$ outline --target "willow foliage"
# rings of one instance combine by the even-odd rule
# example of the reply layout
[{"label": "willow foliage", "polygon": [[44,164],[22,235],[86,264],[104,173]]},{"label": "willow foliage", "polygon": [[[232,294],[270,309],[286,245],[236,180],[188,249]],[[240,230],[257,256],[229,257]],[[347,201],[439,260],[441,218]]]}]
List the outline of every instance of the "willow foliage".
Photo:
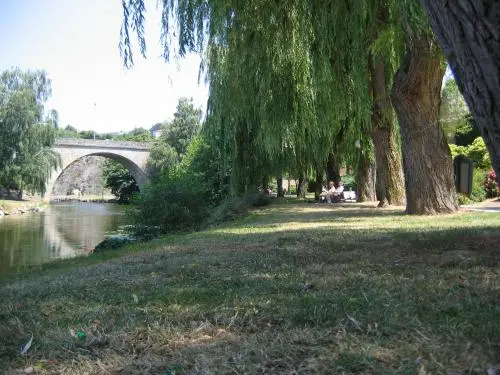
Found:
[{"label": "willow foliage", "polygon": [[44,71],[22,71],[16,68],[2,72],[0,76],[0,134],[2,138],[0,145],[0,184],[10,188],[17,188],[34,192],[45,193],[45,184],[51,174],[51,170],[57,168],[60,163],[59,155],[54,152],[51,148],[55,140],[56,130],[52,125],[42,123],[44,106],[51,92],[50,82]]},{"label": "willow foliage", "polygon": [[[193,51],[203,53],[207,80],[210,86],[207,122],[213,144],[223,150],[240,190],[260,182],[259,178],[268,173],[278,174],[287,170],[306,170],[309,166],[324,163],[335,143],[336,148],[348,154],[354,154],[354,142],[369,130],[371,109],[368,62],[370,51],[390,55],[395,67],[401,54],[401,20],[413,25],[422,21],[417,12],[405,12],[409,17],[401,17],[403,8],[419,6],[416,0],[389,0],[382,2],[391,14],[389,26],[377,24],[377,0],[356,1],[348,0],[331,1],[313,0],[309,1],[297,0],[280,1],[268,0],[163,0],[162,37],[165,58],[169,59],[172,53],[182,55]],[[137,5],[143,0],[124,0],[124,22],[122,30],[122,46],[130,46],[127,27],[131,25],[137,32],[140,47],[144,45],[144,36],[140,26],[142,7]],[[130,49],[121,49],[126,66],[132,62]],[[341,123],[348,127],[339,141]],[[410,30],[420,30],[424,28],[415,27]]]}]

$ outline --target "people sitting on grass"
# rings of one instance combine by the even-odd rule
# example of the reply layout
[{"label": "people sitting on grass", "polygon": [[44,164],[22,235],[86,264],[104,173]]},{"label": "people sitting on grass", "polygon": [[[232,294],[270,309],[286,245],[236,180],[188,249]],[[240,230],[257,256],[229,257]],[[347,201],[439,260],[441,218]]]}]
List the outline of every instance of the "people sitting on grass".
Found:
[{"label": "people sitting on grass", "polygon": [[343,197],[344,189],[344,183],[341,181],[337,182],[329,181],[328,184],[328,189],[323,186],[323,190],[319,196],[320,203],[337,203],[341,201]]},{"label": "people sitting on grass", "polygon": [[328,188],[322,187],[322,192],[320,195],[320,201],[321,203],[325,203],[328,202],[329,204],[328,199],[329,195],[335,191],[334,181],[329,181],[328,186]]},{"label": "people sitting on grass", "polygon": [[331,180],[328,184],[328,189],[324,187],[323,186],[322,193],[320,195],[320,202],[325,203],[337,203],[341,201],[343,197],[344,185],[342,181],[337,182],[339,183],[335,183]]},{"label": "people sitting on grass", "polygon": [[334,184],[334,190],[330,189],[327,196],[327,202],[330,203],[337,203],[341,201],[343,197],[344,185],[342,181],[338,181],[340,182]]}]

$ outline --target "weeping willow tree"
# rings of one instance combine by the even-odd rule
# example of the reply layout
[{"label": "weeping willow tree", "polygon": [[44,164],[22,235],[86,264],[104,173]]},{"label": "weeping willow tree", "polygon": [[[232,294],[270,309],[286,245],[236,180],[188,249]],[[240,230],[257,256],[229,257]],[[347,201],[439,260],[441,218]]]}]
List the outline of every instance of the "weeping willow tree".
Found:
[{"label": "weeping willow tree", "polygon": [[477,123],[490,154],[493,167],[500,182],[500,106],[496,105],[500,100],[500,33],[500,2],[488,0],[463,1],[457,2],[442,0],[421,0],[429,16],[431,25],[451,67],[458,85]]},{"label": "weeping willow tree", "polygon": [[[376,142],[379,150],[388,150],[395,156],[393,125],[388,124],[389,131],[385,131],[387,93],[378,91],[379,86],[387,90],[391,80],[377,75],[382,69],[387,72],[385,60],[375,55],[370,76],[370,46],[377,37],[373,32],[380,20],[376,1],[356,2],[293,1],[281,2],[265,0],[246,2],[231,1],[167,0],[163,2],[163,36],[165,57],[169,59],[174,34],[178,36],[180,55],[190,51],[205,52],[205,63],[210,90],[208,112],[217,141],[232,165],[234,191],[241,194],[271,171],[290,169],[303,170],[326,161],[342,120],[351,123],[363,134],[369,132],[372,119],[372,100],[383,113],[375,128],[386,132],[382,140]],[[431,129],[420,124],[428,119],[433,127],[438,124],[431,117],[419,116],[412,122],[410,108],[400,104],[405,92],[400,90],[399,97],[393,96],[402,129],[407,185],[408,213],[430,213],[453,210],[453,194],[448,187],[451,176],[445,161],[446,148],[437,148],[429,138],[438,135],[424,131]],[[411,11],[416,1],[383,3],[399,16],[396,26],[406,38],[404,64],[413,61],[414,36],[426,28],[424,15]],[[133,62],[128,27],[136,29],[142,53],[146,47],[142,28],[144,8],[141,0],[124,0],[124,24],[122,30],[122,53],[127,66]],[[412,185],[445,184],[443,189],[432,187],[424,194],[416,194]],[[426,144],[425,150],[432,148],[439,156],[430,157],[411,148],[418,144]],[[362,142],[363,148],[360,155],[369,161],[372,156],[366,142]],[[425,100],[420,102],[428,114],[434,111],[433,103]],[[442,162],[444,167],[433,170],[433,162]],[[402,82],[396,80],[392,92],[396,93]],[[173,19],[179,27],[174,33],[170,27]],[[390,186],[391,177],[384,177],[384,186]],[[430,74],[434,84],[439,81],[439,76]],[[346,153],[358,154],[352,145]],[[433,175],[444,172],[446,177],[442,179]],[[390,163],[386,154],[381,163]],[[424,90],[417,89],[416,93],[425,96]],[[432,69],[432,65],[421,65],[425,69]],[[396,166],[394,176],[400,176]],[[347,142],[353,145],[356,137]],[[429,165],[429,169],[415,167]]]},{"label": "weeping willow tree", "polygon": [[391,96],[398,117],[403,145],[407,203],[406,212],[414,214],[430,214],[452,212],[457,209],[451,155],[445,134],[439,123],[439,111],[442,81],[445,69],[444,59],[419,2],[412,0],[398,1],[405,44],[403,58],[394,79]]},{"label": "weeping willow tree", "polygon": [[390,89],[395,71],[398,67],[401,47],[400,39],[397,38],[399,24],[395,19],[395,7],[393,2],[387,1],[377,1],[375,5],[375,17],[370,34],[368,36],[371,42],[368,59],[369,59],[370,81],[372,96],[372,126],[371,133],[376,157],[377,197],[380,207],[387,205],[403,205],[405,201],[405,193],[400,146],[397,135],[398,130],[390,97]]},{"label": "weeping willow tree", "polygon": [[[191,16],[185,17],[186,4],[170,4],[177,18],[181,20],[179,35],[192,49],[200,45],[200,35],[208,34],[206,60],[210,92],[208,114],[217,134],[224,135],[218,139],[232,162],[233,178],[236,193],[241,194],[262,178],[258,174],[263,172],[280,174],[285,170],[293,170],[301,177],[313,166],[326,163],[341,121],[367,121],[369,114],[369,100],[362,100],[367,97],[366,73],[352,68],[365,65],[367,61],[353,62],[360,54],[344,57],[332,45],[314,37],[331,31],[331,19],[322,15],[331,14],[341,30],[349,25],[342,15],[346,10],[333,6],[326,13],[321,9],[323,2],[310,3],[299,1],[281,3],[264,1],[256,3],[230,4],[213,2],[208,12],[201,4]],[[201,21],[191,22],[190,17],[209,19],[208,30],[192,29],[208,24]],[[352,45],[350,37],[340,38],[336,40],[347,48]],[[360,18],[366,15],[360,12]]]},{"label": "weeping willow tree", "polygon": [[0,76],[0,134],[2,138],[0,145],[0,185],[14,189],[27,190],[33,193],[45,194],[45,185],[50,176],[52,170],[57,168],[60,163],[59,155],[50,148],[55,141],[56,131],[53,125],[43,123],[44,105],[51,92],[50,81],[44,71],[22,71],[16,68],[2,72]]}]

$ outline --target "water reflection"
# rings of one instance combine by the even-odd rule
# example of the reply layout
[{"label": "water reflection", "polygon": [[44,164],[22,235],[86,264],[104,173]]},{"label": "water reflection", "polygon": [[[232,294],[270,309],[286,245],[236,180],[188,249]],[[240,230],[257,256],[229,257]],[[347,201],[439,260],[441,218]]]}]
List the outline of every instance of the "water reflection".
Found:
[{"label": "water reflection", "polygon": [[87,204],[62,204],[52,205],[41,213],[19,215],[0,218],[0,274],[18,271],[29,265],[40,264],[54,259],[72,257],[85,254],[103,240],[106,232],[114,231],[121,225],[126,224],[126,217],[123,213],[123,207],[110,204]]}]

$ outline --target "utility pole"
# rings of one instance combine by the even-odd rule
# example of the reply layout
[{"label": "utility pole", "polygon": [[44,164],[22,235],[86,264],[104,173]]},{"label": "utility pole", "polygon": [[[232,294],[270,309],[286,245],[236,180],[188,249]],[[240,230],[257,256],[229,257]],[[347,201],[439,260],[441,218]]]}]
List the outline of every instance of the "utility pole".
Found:
[{"label": "utility pole", "polygon": [[[94,103],[94,127],[97,123],[97,110],[96,103]],[[93,138],[95,141],[96,137],[96,132],[94,129],[93,134]]]}]

